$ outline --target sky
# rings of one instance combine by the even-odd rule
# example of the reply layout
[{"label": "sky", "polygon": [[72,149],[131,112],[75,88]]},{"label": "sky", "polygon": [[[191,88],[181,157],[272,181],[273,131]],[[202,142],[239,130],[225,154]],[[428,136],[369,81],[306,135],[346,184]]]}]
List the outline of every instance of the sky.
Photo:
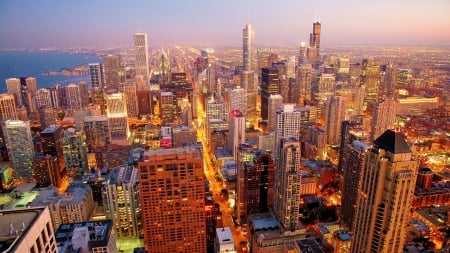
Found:
[{"label": "sky", "polygon": [[313,21],[320,21],[322,25],[321,45],[420,45],[450,45],[450,0],[380,0],[374,1],[348,0],[160,0],[6,0],[0,0],[0,49],[97,47],[120,46],[133,46],[132,40],[134,32],[147,32],[150,47],[177,45],[213,47],[242,45],[242,29],[248,22],[255,30],[255,43],[257,47],[268,46],[296,45],[304,41],[308,43]]}]

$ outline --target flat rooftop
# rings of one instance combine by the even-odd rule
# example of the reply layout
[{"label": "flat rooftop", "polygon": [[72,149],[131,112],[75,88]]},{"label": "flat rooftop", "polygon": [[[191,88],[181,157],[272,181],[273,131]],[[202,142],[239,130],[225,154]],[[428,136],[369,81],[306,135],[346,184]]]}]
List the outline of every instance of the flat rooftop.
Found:
[{"label": "flat rooftop", "polygon": [[4,210],[0,211],[0,252],[10,252],[8,249],[10,246],[13,251],[15,247],[11,247],[14,244],[18,243],[23,235],[26,234],[27,230],[39,216],[45,208],[41,207],[37,208],[18,209],[10,210]]}]

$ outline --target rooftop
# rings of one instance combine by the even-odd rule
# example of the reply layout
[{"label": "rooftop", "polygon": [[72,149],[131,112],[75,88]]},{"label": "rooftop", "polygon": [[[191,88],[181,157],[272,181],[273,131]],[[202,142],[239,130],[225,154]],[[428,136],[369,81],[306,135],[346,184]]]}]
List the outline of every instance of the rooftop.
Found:
[{"label": "rooftop", "polygon": [[216,228],[217,237],[219,241],[220,244],[234,244],[233,235],[232,237],[231,231],[229,227],[225,227],[221,228]]},{"label": "rooftop", "polygon": [[14,250],[13,245],[19,242],[23,235],[27,233],[27,230],[39,216],[46,207],[40,207],[38,208],[16,209],[12,210],[8,210],[0,211],[0,252],[13,252]]},{"label": "rooftop", "polygon": [[406,142],[404,137],[399,133],[391,130],[387,130],[373,142],[375,145],[390,152],[395,154],[406,153],[411,153],[411,149],[410,148]]},{"label": "rooftop", "polygon": [[107,246],[110,235],[112,227],[112,220],[105,220],[103,221],[91,222],[87,222],[71,223],[61,224],[55,233],[56,241],[58,248],[66,247],[67,245],[71,244],[73,239],[82,235],[84,236],[83,233],[86,233],[85,236],[89,236],[88,241],[87,239],[89,248],[96,247]]}]

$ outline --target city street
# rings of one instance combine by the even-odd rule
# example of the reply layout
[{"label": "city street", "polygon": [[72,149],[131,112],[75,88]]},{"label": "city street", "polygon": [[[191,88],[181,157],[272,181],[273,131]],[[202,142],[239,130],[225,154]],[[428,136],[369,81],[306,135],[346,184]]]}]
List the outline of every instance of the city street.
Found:
[{"label": "city street", "polygon": [[232,209],[229,200],[224,199],[223,195],[221,193],[222,189],[226,188],[223,183],[218,181],[215,176],[218,171],[220,174],[220,170],[214,166],[210,153],[208,152],[207,141],[205,134],[203,125],[205,121],[205,114],[199,97],[197,103],[198,122],[202,122],[200,124],[196,124],[197,128],[197,137],[200,142],[202,142],[203,150],[204,171],[206,178],[209,182],[210,191],[215,202],[220,205],[220,210],[222,213],[222,221],[224,227],[230,227],[232,233],[236,248],[237,252],[247,252],[243,250],[242,251],[241,242],[247,242],[246,236],[243,233],[240,228],[235,226],[232,220]]}]

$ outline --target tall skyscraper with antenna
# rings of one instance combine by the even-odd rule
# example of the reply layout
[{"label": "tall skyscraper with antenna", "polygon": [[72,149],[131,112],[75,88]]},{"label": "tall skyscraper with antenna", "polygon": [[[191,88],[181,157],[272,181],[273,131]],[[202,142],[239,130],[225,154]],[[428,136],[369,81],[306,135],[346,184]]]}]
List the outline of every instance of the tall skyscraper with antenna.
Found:
[{"label": "tall skyscraper with antenna", "polygon": [[243,32],[243,70],[246,71],[254,71],[255,57],[254,40],[255,32],[252,28],[250,24],[248,24],[244,27]]},{"label": "tall skyscraper with antenna", "polygon": [[313,31],[310,35],[310,43],[308,51],[308,59],[313,63],[320,61],[320,45],[321,29],[321,25],[320,20],[318,21],[316,20],[313,24]]},{"label": "tall skyscraper with antenna", "polygon": [[134,34],[134,45],[135,49],[136,67],[136,77],[142,78],[147,86],[149,85],[149,73],[148,52],[148,47],[147,34],[142,32],[139,32]]}]

